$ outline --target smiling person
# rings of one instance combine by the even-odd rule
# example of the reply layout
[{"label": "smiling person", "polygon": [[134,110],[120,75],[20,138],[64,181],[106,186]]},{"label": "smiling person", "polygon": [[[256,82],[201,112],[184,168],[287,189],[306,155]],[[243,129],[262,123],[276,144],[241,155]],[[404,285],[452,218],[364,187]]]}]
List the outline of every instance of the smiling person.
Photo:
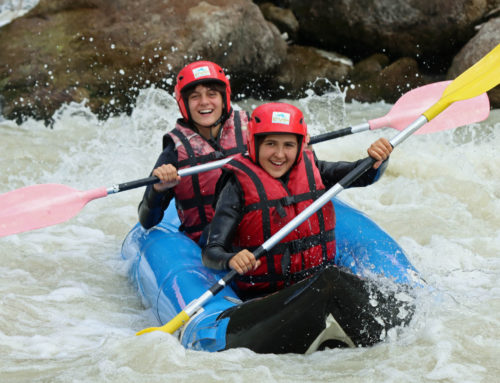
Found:
[{"label": "smiling person", "polygon": [[[336,249],[335,240],[335,214],[333,205],[330,201],[299,226],[257,261],[252,252],[306,208],[317,198],[357,166],[359,162],[333,162],[319,161],[306,146],[307,128],[301,110],[287,103],[269,103],[257,107],[252,114],[248,127],[248,155],[238,155],[225,165],[216,187],[216,205],[215,214],[210,226],[207,243],[202,252],[204,266],[219,270],[234,269],[240,274],[235,278],[235,290],[244,299],[269,293],[313,275],[320,269],[333,264]],[[382,138],[373,143],[368,150],[368,154],[377,161],[372,168],[351,185],[366,186],[376,181],[384,171],[392,146],[387,140]]]},{"label": "smiling person", "polygon": [[214,214],[212,204],[215,185],[221,173],[219,169],[181,178],[178,174],[178,169],[194,166],[246,151],[246,129],[249,117],[247,113],[233,110],[230,103],[231,90],[229,81],[220,66],[210,61],[197,61],[186,66],[178,73],[175,94],[182,118],[178,119],[175,128],[163,136],[163,150],[156,163],[152,175],[157,176],[161,182],[147,187],[139,207],[139,221],[144,228],[148,229],[161,222],[165,210],[174,196],[181,225],[180,230],[197,242],[203,243],[202,233]]}]

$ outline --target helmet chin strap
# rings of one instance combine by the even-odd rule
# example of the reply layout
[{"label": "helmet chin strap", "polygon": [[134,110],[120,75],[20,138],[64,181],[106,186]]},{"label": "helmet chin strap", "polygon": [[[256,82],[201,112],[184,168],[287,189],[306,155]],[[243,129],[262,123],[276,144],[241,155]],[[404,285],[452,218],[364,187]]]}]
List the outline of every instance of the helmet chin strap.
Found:
[{"label": "helmet chin strap", "polygon": [[[202,128],[209,129],[210,137],[210,138],[214,139],[217,138],[213,136],[212,133],[212,129],[216,127],[221,124],[225,120],[224,115],[220,115],[222,116],[212,124],[208,126],[205,126]],[[191,119],[189,123],[193,130],[194,130],[200,134],[201,134],[200,131]]]},{"label": "helmet chin strap", "polygon": [[[223,111],[220,116],[214,123],[207,127],[209,130],[211,139],[212,138],[213,139],[217,138],[212,135],[212,128],[216,127],[218,125],[223,123],[227,118],[225,110],[226,110],[226,103],[224,99],[225,94],[222,94],[223,100]],[[199,132],[194,123],[192,118],[191,113],[188,106],[187,111],[188,117],[188,121],[193,128],[194,128]],[[188,101],[186,97],[184,101],[186,106],[187,105],[188,105]]]},{"label": "helmet chin strap", "polygon": [[216,127],[220,124],[222,123],[223,119],[223,115],[222,113],[218,120],[213,123],[213,124],[209,126],[210,132],[210,136],[215,139],[215,138],[212,134],[212,128]]}]

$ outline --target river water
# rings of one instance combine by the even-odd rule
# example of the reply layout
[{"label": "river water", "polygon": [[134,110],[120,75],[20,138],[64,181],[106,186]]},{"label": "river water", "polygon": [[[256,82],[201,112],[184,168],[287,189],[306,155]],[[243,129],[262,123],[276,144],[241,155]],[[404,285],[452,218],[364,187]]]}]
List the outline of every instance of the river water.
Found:
[{"label": "river water", "polygon": [[[321,351],[309,356],[295,355],[259,355],[243,349],[212,354],[185,350],[173,336],[158,332],[139,337],[134,336],[136,331],[156,324],[151,312],[145,309],[127,276],[128,265],[120,258],[121,241],[137,220],[137,206],[142,196],[143,189],[127,191],[90,202],[76,216],[65,223],[21,234],[0,238],[0,322],[1,382],[102,382],[229,381],[252,382],[257,378],[267,382],[335,381],[350,382],[494,382],[500,371],[497,361],[500,349],[500,164],[497,149],[500,143],[500,110],[494,110],[485,122],[442,132],[411,137],[395,149],[384,177],[371,187],[343,191],[339,197],[365,212],[389,232],[406,250],[411,261],[438,293],[423,299],[413,322],[396,338],[371,348]],[[174,98],[162,90],[149,89],[144,91],[133,114],[100,122],[82,105],[69,105],[58,112],[53,129],[45,128],[42,123],[30,120],[19,126],[10,121],[0,121],[0,193],[31,185],[46,183],[65,184],[81,191],[146,177],[160,150],[162,134],[172,127],[178,113]],[[342,94],[332,93],[320,97],[311,95],[294,103],[306,111],[312,135],[385,115],[392,106],[387,104],[343,104]],[[334,160],[354,160],[365,156],[368,145],[379,136],[392,137],[397,131],[388,129],[362,133],[316,145],[319,158]],[[250,110],[257,103],[248,100],[235,105]]]},{"label": "river water", "polygon": [[[136,331],[156,324],[154,317],[143,305],[128,278],[128,265],[121,259],[120,250],[123,239],[137,220],[137,206],[142,196],[142,189],[128,191],[90,202],[73,218],[61,224],[21,234],[0,238],[0,382],[251,382],[495,382],[500,374],[500,208],[500,110],[494,110],[487,121],[438,133],[411,137],[395,149],[384,177],[378,183],[366,188],[346,190],[339,197],[365,212],[391,234],[405,249],[410,260],[436,292],[421,298],[414,320],[401,334],[371,348],[328,350],[308,355],[259,355],[243,348],[214,354],[185,350],[173,336],[159,332],[137,337]],[[171,94],[152,88],[143,91],[132,115],[116,117],[103,122],[82,105],[67,105],[56,114],[53,130],[31,119],[20,126],[0,118],[0,194],[34,184],[55,183],[86,190],[147,177],[160,151],[162,134],[172,128],[179,111]],[[312,135],[356,124],[386,114],[392,106],[384,103],[366,104],[354,103],[344,104],[342,93],[332,92],[320,97],[313,94],[293,102],[304,110]],[[397,131],[388,129],[361,133],[317,145],[318,158],[332,160],[354,160],[366,156],[366,148],[378,137],[392,137]],[[259,103],[250,100],[234,104],[249,111]]]}]

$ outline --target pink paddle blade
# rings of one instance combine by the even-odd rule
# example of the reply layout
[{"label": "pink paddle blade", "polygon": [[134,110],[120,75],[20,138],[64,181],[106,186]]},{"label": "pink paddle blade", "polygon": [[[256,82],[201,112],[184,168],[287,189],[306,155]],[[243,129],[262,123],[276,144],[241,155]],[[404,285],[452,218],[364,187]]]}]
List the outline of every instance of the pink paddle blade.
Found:
[{"label": "pink paddle blade", "polygon": [[108,194],[106,188],[100,188],[87,191],[79,191],[65,185],[51,184],[40,184],[26,187],[5,193],[0,195],[0,237],[57,224],[75,216],[88,202],[94,199],[103,197]]},{"label": "pink paddle blade", "polygon": [[[406,93],[395,103],[390,111],[387,115],[369,121],[370,129],[372,130],[386,127],[390,127],[399,130],[403,130],[419,116],[440,99],[445,89],[453,81],[444,81],[426,85],[412,90]],[[486,93],[479,96],[469,99],[458,101],[453,104],[421,128],[414,134],[422,134],[446,130],[485,120],[488,116],[490,111],[490,105],[488,97]]]}]

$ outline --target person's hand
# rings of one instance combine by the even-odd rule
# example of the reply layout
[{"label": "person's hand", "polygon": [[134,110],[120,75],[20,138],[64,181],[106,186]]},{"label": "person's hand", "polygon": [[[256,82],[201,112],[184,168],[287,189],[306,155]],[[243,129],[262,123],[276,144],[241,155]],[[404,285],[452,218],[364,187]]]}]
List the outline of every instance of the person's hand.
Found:
[{"label": "person's hand", "polygon": [[165,164],[153,170],[153,175],[159,178],[160,182],[153,185],[154,190],[158,192],[162,192],[177,185],[180,182],[181,178],[178,174],[176,169],[173,165],[169,164]]},{"label": "person's hand", "polygon": [[307,134],[305,140],[305,148],[303,149],[311,150],[312,152],[313,148],[311,144],[310,146],[309,144],[311,138],[309,134]]},{"label": "person's hand", "polygon": [[369,147],[367,151],[369,156],[376,160],[373,166],[374,169],[378,169],[384,160],[388,158],[393,149],[393,148],[389,141],[385,138],[381,138],[376,141]]},{"label": "person's hand", "polygon": [[229,267],[235,270],[241,275],[245,274],[246,272],[254,270],[260,266],[261,261],[256,259],[253,253],[245,249],[244,249],[232,257],[229,262]]}]

